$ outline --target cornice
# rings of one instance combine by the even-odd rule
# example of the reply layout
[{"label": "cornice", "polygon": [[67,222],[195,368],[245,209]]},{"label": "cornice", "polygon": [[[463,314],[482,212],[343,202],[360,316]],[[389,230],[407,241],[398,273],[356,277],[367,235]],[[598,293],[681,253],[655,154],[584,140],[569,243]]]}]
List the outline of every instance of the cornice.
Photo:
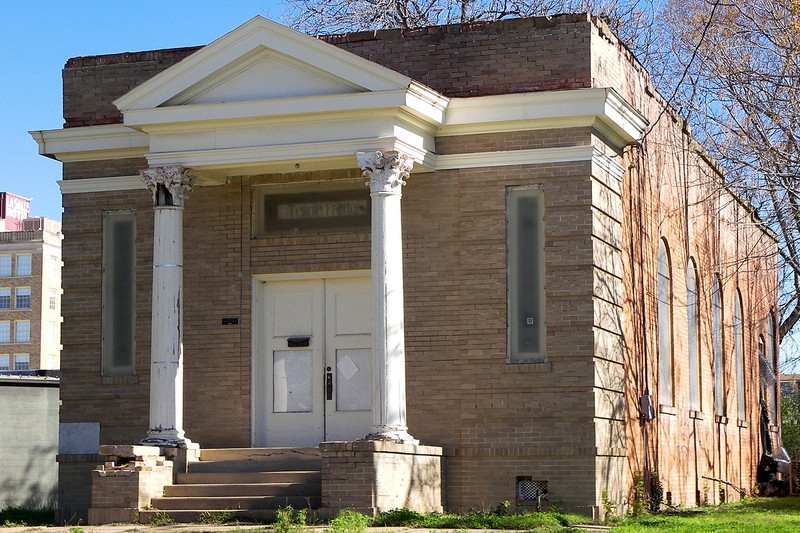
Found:
[{"label": "cornice", "polygon": [[149,147],[149,139],[147,135],[136,131],[126,126],[117,124],[111,125],[91,126],[28,132],[38,144],[40,154],[63,162],[120,159],[144,156]]},{"label": "cornice", "polygon": [[437,136],[451,136],[531,130],[582,127],[594,127],[619,148],[639,140],[647,124],[646,119],[620,96],[617,92],[608,88],[537,92],[452,99],[449,103],[444,124],[438,129]]}]

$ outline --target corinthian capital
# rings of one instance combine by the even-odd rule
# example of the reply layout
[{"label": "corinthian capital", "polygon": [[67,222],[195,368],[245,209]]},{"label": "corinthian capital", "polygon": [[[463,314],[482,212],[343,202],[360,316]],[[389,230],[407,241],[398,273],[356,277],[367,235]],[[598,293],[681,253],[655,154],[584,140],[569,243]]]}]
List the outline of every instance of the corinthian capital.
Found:
[{"label": "corinthian capital", "polygon": [[163,167],[153,167],[140,170],[141,178],[153,195],[154,206],[170,206],[183,207],[187,193],[191,192],[196,178],[189,169],[179,166],[165,166]]},{"label": "corinthian capital", "polygon": [[406,182],[413,164],[413,158],[407,154],[395,151],[387,152],[377,151],[373,152],[361,152],[357,153],[358,164],[362,170],[362,176],[368,179],[366,185],[370,187],[371,193],[401,194],[401,188]]}]

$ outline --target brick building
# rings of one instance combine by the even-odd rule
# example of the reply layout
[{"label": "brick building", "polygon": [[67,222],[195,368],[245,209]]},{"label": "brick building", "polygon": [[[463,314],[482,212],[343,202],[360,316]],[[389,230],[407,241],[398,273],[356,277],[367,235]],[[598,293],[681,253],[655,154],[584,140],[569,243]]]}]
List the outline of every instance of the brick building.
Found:
[{"label": "brick building", "polygon": [[0,371],[25,371],[35,369],[58,369],[60,360],[61,300],[61,228],[59,222],[43,218],[28,218],[28,210],[23,217],[15,219],[5,204],[11,200],[29,204],[28,200],[6,193],[0,193],[0,200],[3,204],[2,215],[0,219]]},{"label": "brick building", "polygon": [[[671,502],[688,505],[734,497],[729,486],[750,487],[761,451],[759,437],[760,398],[768,402],[775,422],[775,389],[759,385],[759,358],[774,365],[777,353],[775,240],[725,184],[720,172],[648,82],[647,73],[601,22],[585,14],[468,25],[370,32],[313,39],[257,17],[206,47],[74,58],[64,68],[64,130],[35,132],[42,153],[63,162],[65,327],[63,344],[61,483],[74,485],[98,460],[98,444],[140,443],[185,450],[227,448],[321,448],[323,507],[386,508],[381,497],[430,481],[442,484],[441,505],[452,511],[492,507],[505,500],[526,509],[544,493],[570,511],[598,514],[603,490],[624,509],[638,477],[658,479]],[[386,480],[376,463],[367,503],[344,490],[354,482],[335,468],[353,471],[363,449],[412,457],[443,457],[436,480]],[[60,506],[86,510],[89,492],[81,497]]]}]

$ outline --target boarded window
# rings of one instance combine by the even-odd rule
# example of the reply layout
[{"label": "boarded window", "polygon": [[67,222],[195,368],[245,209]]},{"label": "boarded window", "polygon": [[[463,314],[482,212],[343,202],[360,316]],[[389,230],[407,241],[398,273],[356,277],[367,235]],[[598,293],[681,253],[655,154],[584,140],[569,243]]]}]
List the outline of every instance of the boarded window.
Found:
[{"label": "boarded window", "polygon": [[698,295],[696,272],[694,261],[690,259],[687,266],[686,282],[687,288],[687,334],[689,389],[689,399],[690,409],[696,411],[701,411],[699,347],[699,328]]},{"label": "boarded window", "polygon": [[103,213],[102,294],[102,371],[103,375],[133,374],[135,357],[135,244],[136,236],[135,211],[111,211]]},{"label": "boarded window", "polygon": [[713,350],[714,392],[715,414],[718,416],[725,416],[726,411],[725,402],[723,371],[723,325],[722,304],[721,285],[719,281],[719,277],[715,276],[712,289],[712,318],[713,342],[712,346]]},{"label": "boarded window", "polygon": [[508,310],[508,360],[512,363],[545,362],[544,279],[544,223],[543,192],[537,188],[517,188],[507,190],[506,206],[507,212],[506,228],[507,244]]},{"label": "boarded window", "polygon": [[658,278],[657,282],[658,300],[657,314],[658,318],[658,343],[659,365],[659,401],[661,405],[673,406],[672,365],[672,295],[670,262],[666,242],[661,239],[658,251]]},{"label": "boarded window", "polygon": [[745,420],[744,366],[744,341],[742,300],[740,294],[737,289],[734,308],[734,346],[736,370],[736,382],[737,414],[738,420]]}]

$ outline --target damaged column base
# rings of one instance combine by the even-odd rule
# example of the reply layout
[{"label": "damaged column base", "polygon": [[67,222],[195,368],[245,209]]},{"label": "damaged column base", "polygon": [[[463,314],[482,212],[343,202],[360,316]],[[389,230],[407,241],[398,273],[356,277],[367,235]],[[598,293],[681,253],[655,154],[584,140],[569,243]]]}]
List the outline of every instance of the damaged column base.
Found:
[{"label": "damaged column base", "polygon": [[105,462],[92,472],[92,487],[91,506],[88,512],[88,521],[90,525],[97,525],[118,522],[137,522],[139,511],[150,506],[152,498],[161,497],[164,487],[173,483],[173,463],[162,455],[159,447],[128,445],[102,445],[99,453],[105,457]]}]

